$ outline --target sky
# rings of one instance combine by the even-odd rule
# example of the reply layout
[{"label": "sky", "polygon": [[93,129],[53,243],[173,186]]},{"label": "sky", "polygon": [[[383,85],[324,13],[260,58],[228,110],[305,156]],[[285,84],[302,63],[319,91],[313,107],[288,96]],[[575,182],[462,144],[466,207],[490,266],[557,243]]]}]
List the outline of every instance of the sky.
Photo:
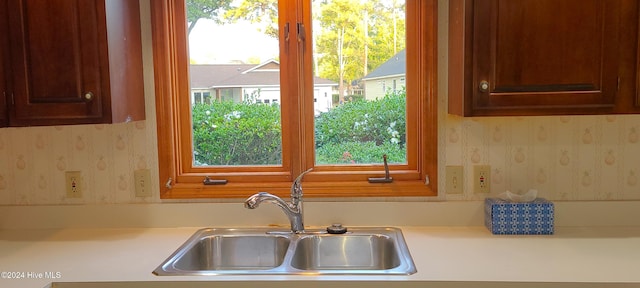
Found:
[{"label": "sky", "polygon": [[237,60],[245,62],[252,57],[258,57],[261,62],[278,57],[278,40],[267,36],[260,32],[248,22],[240,22],[236,24],[230,24],[218,25],[214,21],[207,19],[200,19],[189,36],[190,59],[197,64],[222,64]]}]

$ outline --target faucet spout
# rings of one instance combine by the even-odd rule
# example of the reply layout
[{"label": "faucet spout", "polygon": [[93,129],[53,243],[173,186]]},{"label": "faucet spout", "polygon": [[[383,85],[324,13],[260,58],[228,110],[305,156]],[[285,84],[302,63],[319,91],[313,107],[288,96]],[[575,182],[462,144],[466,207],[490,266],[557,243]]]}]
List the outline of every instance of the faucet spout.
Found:
[{"label": "faucet spout", "polygon": [[289,219],[292,232],[296,233],[300,233],[304,232],[303,215],[303,208],[302,210],[303,203],[302,199],[303,193],[301,185],[301,181],[303,176],[313,169],[309,169],[298,176],[295,180],[291,188],[291,202],[287,203],[278,196],[265,192],[259,192],[247,198],[244,203],[245,208],[254,209],[258,207],[262,202],[267,201],[276,205],[282,209]]},{"label": "faucet spout", "polygon": [[279,197],[270,193],[266,192],[260,192],[251,196],[245,201],[244,206],[249,209],[254,209],[258,207],[261,203],[265,201],[270,202],[281,208],[284,213],[286,214],[289,219],[291,226],[291,230],[296,233],[302,232],[304,231],[304,227],[302,219],[302,212],[301,207],[296,206],[286,202]]}]

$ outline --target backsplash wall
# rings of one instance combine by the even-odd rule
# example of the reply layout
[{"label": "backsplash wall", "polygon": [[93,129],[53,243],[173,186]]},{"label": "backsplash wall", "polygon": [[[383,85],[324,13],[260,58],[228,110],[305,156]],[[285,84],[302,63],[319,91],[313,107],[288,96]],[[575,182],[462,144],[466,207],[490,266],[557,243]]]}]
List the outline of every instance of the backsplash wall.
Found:
[{"label": "backsplash wall", "polygon": [[[492,167],[491,196],[504,191],[525,192],[531,188],[539,190],[540,196],[555,200],[640,200],[640,115],[482,118],[464,118],[441,113],[439,148],[439,167],[440,199],[456,201],[476,200],[484,198],[487,194],[473,194],[470,181],[473,165],[488,164]],[[0,129],[0,205],[93,204],[124,203],[149,203],[160,202],[158,192],[155,124],[147,120],[132,123],[108,125],[88,125]],[[445,165],[463,165],[465,180],[463,194],[445,194],[444,170]],[[138,169],[151,169],[154,195],[150,197],[135,197],[133,183],[133,172]],[[83,198],[66,198],[64,171],[82,171]]]},{"label": "backsplash wall", "polygon": [[[151,198],[136,198],[133,188],[133,171],[140,169],[157,170],[156,142],[145,126],[146,121],[139,121],[131,123],[107,125],[84,125],[20,128],[0,128],[0,204],[5,205],[74,204],[151,202]],[[82,171],[80,182],[83,198],[67,198],[65,188],[65,171]]]},{"label": "backsplash wall", "polygon": [[[531,189],[537,189],[540,196],[556,200],[623,200],[640,199],[640,115],[610,115],[608,116],[579,116],[465,119],[460,117],[448,116],[441,134],[440,148],[446,161],[441,165],[463,165],[465,176],[471,177],[474,165],[490,164],[492,168],[490,186],[492,195],[507,191],[523,193]],[[447,195],[447,200],[481,199],[484,195],[472,194],[472,181],[465,181],[465,193],[461,195]]]}]

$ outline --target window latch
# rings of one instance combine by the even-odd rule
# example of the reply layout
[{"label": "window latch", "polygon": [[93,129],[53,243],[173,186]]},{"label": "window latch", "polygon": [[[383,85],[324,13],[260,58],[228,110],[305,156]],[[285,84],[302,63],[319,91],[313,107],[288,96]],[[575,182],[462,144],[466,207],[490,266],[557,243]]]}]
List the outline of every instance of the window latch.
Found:
[{"label": "window latch", "polygon": [[287,22],[284,27],[284,40],[285,42],[289,42],[290,36],[290,26],[288,22]]},{"label": "window latch", "polygon": [[387,161],[387,156],[385,153],[383,156],[383,161],[385,173],[385,177],[383,178],[376,178],[374,177],[368,178],[368,182],[371,183],[389,183],[393,182],[392,176],[391,178]]},{"label": "window latch", "polygon": [[205,180],[204,178],[203,183],[205,185],[223,185],[227,183],[227,180],[223,179],[217,180],[219,179],[212,179],[208,177],[210,176],[205,176]]},{"label": "window latch", "polygon": [[297,23],[297,32],[298,42],[304,42],[306,38],[306,34],[304,29],[304,25],[301,23]]}]

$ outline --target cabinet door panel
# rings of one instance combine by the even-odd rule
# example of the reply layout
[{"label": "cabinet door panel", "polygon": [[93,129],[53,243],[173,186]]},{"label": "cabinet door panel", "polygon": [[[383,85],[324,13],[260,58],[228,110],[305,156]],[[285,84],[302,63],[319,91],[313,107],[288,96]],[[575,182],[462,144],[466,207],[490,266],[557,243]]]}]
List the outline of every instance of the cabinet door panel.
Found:
[{"label": "cabinet door panel", "polygon": [[[4,47],[0,47],[0,127],[6,126],[7,122],[7,99],[9,91],[6,86],[5,79],[6,75],[5,74],[5,70],[3,54]],[[0,39],[1,42],[4,39]]]},{"label": "cabinet door panel", "polygon": [[[100,64],[107,51],[99,44],[107,41],[97,27],[99,22],[104,22],[104,6],[96,5],[101,1],[71,0],[9,0],[9,10],[13,11],[9,17],[12,42],[11,47],[15,105],[11,121],[19,124],[38,119],[51,119],[52,123],[69,119],[89,119],[85,122],[98,122],[103,114],[102,100],[103,90],[101,78],[104,71]],[[90,99],[84,96],[91,93]]]},{"label": "cabinet door panel", "polygon": [[[590,107],[595,108],[600,107],[605,108],[614,106],[618,83],[619,1],[605,0],[477,0],[474,4],[474,75],[474,109],[518,109]],[[484,80],[489,84],[486,90],[478,88]]]}]

